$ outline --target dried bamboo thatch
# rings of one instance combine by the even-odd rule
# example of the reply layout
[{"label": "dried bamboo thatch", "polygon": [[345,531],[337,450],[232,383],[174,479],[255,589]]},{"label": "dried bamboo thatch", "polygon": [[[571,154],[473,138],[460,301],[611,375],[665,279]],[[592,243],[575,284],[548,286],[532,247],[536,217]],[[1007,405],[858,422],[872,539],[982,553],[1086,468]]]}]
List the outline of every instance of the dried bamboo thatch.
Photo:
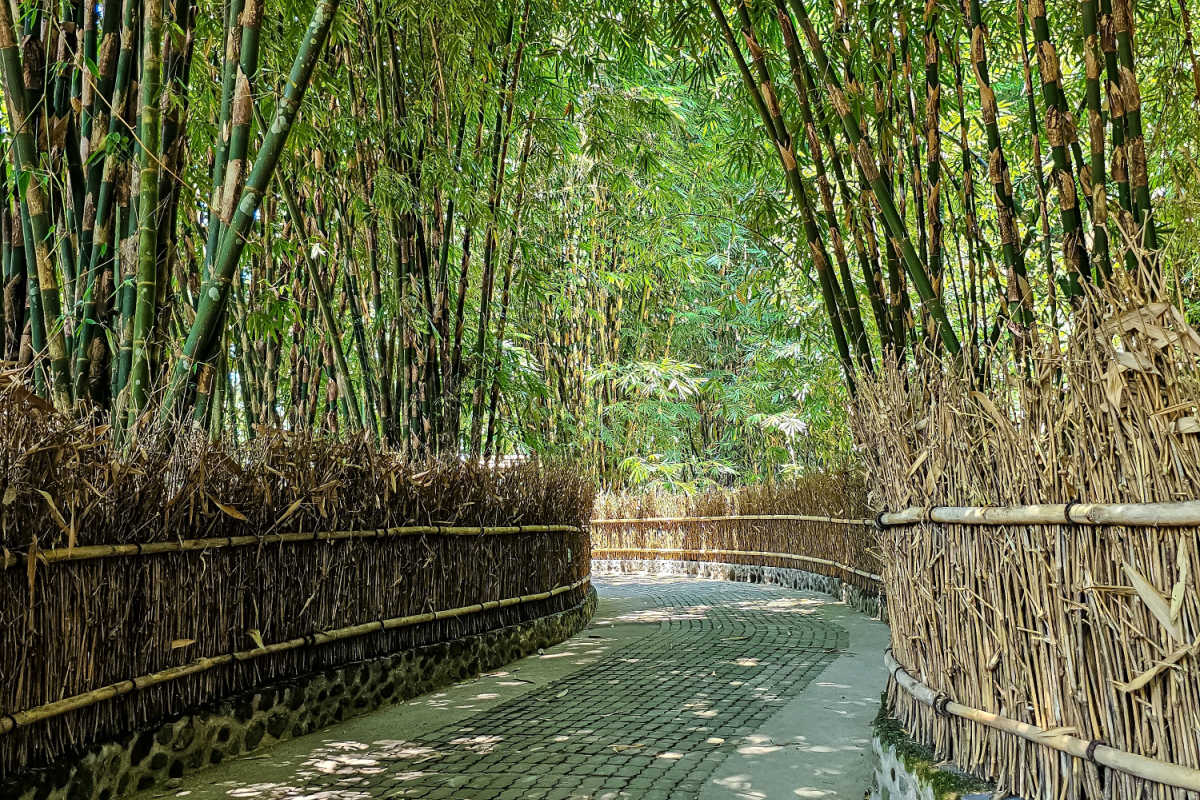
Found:
[{"label": "dried bamboo thatch", "polygon": [[593,552],[597,557],[713,561],[802,569],[835,577],[869,591],[878,591],[880,567],[873,530],[862,522],[867,515],[862,477],[851,473],[814,474],[790,483],[747,487],[733,492],[713,491],[693,496],[655,493],[600,496],[596,504],[597,517],[591,524]]},{"label": "dried bamboo thatch", "polygon": [[[0,734],[0,775],[50,761],[72,750],[270,681],[510,624],[571,607],[584,598],[589,560],[586,525],[592,501],[591,486],[574,471],[530,463],[499,471],[457,462],[413,465],[365,445],[278,434],[263,435],[243,449],[187,438],[169,449],[147,446],[124,456],[113,449],[104,430],[55,415],[18,389],[10,389],[0,397],[0,557],[17,564],[0,572],[0,717],[172,668],[369,623],[379,630],[237,659]],[[147,546],[87,560],[61,559],[63,549],[129,544]],[[156,546],[215,537],[234,537],[234,545],[151,553]],[[418,624],[427,612],[484,604],[482,609]],[[280,536],[324,531],[368,531],[368,536]],[[508,527],[501,535],[468,535],[463,529]],[[408,535],[375,535],[410,526],[432,526]],[[529,601],[502,605],[493,601],[524,597]],[[252,545],[236,537],[265,537]]]},{"label": "dried bamboo thatch", "polygon": [[[995,525],[925,522],[884,529],[881,534],[895,658],[913,677],[965,706],[1118,750],[1193,768],[1200,767],[1200,528],[1065,524],[1059,524]],[[886,373],[861,388],[853,422],[869,467],[875,507],[1167,502],[1197,499],[1200,478],[1200,337],[1171,304],[1138,304],[1132,288],[1124,287],[1135,310],[1081,325],[1055,353],[1030,360],[1031,381],[1018,374],[979,390],[976,380],[949,367]],[[902,690],[891,692],[892,710],[912,734],[968,770],[999,779],[1001,788],[1027,798],[1183,798],[1184,791],[1144,781],[1000,731],[937,713]]]}]

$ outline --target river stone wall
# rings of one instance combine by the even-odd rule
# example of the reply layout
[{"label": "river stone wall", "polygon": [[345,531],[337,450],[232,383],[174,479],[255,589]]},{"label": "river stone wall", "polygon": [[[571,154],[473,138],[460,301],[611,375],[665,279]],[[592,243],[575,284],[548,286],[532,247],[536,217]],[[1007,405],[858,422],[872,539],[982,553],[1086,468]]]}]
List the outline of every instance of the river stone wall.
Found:
[{"label": "river stone wall", "polygon": [[116,800],[133,792],[169,783],[185,774],[290,738],[298,737],[388,704],[397,703],[503,665],[569,638],[589,623],[597,604],[596,591],[590,587],[584,600],[572,608],[520,624],[331,669],[270,685],[152,728],[100,745],[45,769],[0,782],[0,797],[4,800]]},{"label": "river stone wall", "polygon": [[887,622],[886,599],[883,594],[869,592],[847,583],[838,578],[798,569],[727,563],[657,559],[592,559],[592,575],[613,575],[642,574],[690,576],[718,580],[774,584],[794,589],[820,592],[837,598],[856,610],[877,619]]}]

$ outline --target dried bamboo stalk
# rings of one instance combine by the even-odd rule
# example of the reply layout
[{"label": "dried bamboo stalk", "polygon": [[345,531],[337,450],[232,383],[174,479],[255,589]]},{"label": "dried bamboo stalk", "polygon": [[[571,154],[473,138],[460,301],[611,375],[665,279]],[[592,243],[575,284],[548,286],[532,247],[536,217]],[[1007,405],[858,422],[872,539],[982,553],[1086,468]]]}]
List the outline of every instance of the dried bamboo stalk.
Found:
[{"label": "dried bamboo stalk", "polygon": [[[267,544],[426,535],[475,536],[539,533],[580,532],[581,527],[569,525],[480,526],[428,526],[407,526],[367,530],[328,531],[204,538],[140,544],[121,544],[60,548],[36,551],[35,557],[39,563],[49,564],[115,557],[138,556]],[[3,559],[3,570],[25,564],[29,554],[6,553]]]},{"label": "dried bamboo stalk", "polygon": [[1200,791],[1200,770],[1166,762],[1113,748],[1105,744],[1086,741],[1064,733],[1058,733],[992,713],[954,702],[913,677],[895,660],[889,648],[884,655],[884,663],[898,685],[919,702],[936,710],[941,709],[947,714],[1014,735],[1048,748],[1082,759],[1090,759],[1098,764],[1140,778],[1175,787],[1196,791]]},{"label": "dried bamboo stalk", "polygon": [[109,699],[237,661],[245,661],[307,646],[317,646],[374,632],[389,630],[503,608],[546,599],[580,588],[590,581],[590,574],[574,582],[539,593],[490,601],[444,610],[378,620],[316,633],[266,645],[258,648],[198,659],[188,663],[124,681],[0,717],[0,735],[30,724],[102,702]]},{"label": "dried bamboo stalk", "polygon": [[592,552],[593,556],[608,553],[639,553],[659,555],[720,555],[750,557],[759,557],[795,560],[825,565],[843,570],[877,582],[882,582],[882,576],[860,570],[835,561],[816,557],[796,554],[764,551],[715,549],[646,548],[593,548]]}]

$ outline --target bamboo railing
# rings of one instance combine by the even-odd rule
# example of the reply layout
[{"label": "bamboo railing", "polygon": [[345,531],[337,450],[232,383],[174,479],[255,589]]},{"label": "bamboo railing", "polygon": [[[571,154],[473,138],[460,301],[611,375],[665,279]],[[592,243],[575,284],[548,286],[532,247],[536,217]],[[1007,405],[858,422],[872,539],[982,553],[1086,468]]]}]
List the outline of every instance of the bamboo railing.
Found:
[{"label": "bamboo railing", "polygon": [[916,679],[897,662],[890,649],[884,653],[884,663],[896,684],[916,700],[939,714],[952,716],[1010,734],[1051,749],[1139,778],[1174,787],[1200,792],[1200,770],[1171,763],[1116,749],[1097,740],[1087,741],[1063,732],[1048,730],[1000,715],[960,704]]},{"label": "bamboo railing", "polygon": [[188,663],[108,685],[18,712],[0,715],[0,735],[28,725],[127,694],[205,671],[234,662],[243,662],[304,647],[315,647],[376,632],[386,631],[545,600],[585,586],[590,580],[590,574],[574,582],[542,592],[412,615],[393,617],[322,631],[251,649],[196,659]]},{"label": "bamboo railing", "polygon": [[1175,502],[1110,504],[1073,502],[1069,503],[1002,506],[913,506],[894,512],[882,512],[875,518],[844,518],[814,515],[741,515],[596,519],[590,522],[591,526],[619,526],[637,524],[666,524],[670,525],[728,521],[790,521],[853,525],[859,524],[895,527],[928,522],[963,525],[1036,525],[1053,524],[1112,525],[1143,527],[1188,527],[1200,525],[1200,500]]},{"label": "bamboo railing", "polygon": [[[752,515],[652,517],[592,520],[593,556],[637,556],[646,558],[751,559],[763,564],[784,561],[803,562],[847,573],[882,584],[883,576],[805,551],[806,541],[797,534],[783,550],[713,547],[652,547],[649,542],[657,535],[671,542],[682,538],[705,539],[704,529],[740,529],[744,538],[753,537],[757,526],[801,523],[840,526],[847,537],[872,530],[881,537],[886,530],[915,526],[953,526],[958,528],[1089,527],[1184,529],[1200,527],[1200,500],[1162,503],[1069,503],[997,506],[914,506],[891,512],[882,512],[873,519],[801,515]],[[1081,739],[1065,728],[1049,729],[960,703],[916,679],[899,664],[889,649],[884,661],[897,687],[918,704],[933,710],[935,717],[951,716],[1129,776],[1176,789],[1200,792],[1200,769],[1136,753],[1096,740]],[[1126,594],[1143,602],[1175,645],[1148,669],[1124,681],[1113,680],[1113,689],[1123,696],[1137,691],[1166,672],[1183,669],[1195,675],[1195,659],[1200,659],[1200,636],[1190,641],[1178,616],[1190,572],[1184,560],[1190,550],[1179,547],[1179,576],[1169,597],[1163,596],[1137,568],[1125,561],[1119,569],[1130,586],[1099,586],[1095,589]],[[896,581],[909,581],[917,576],[893,574],[891,615],[906,631],[922,628],[906,618],[916,607],[898,601],[904,588]],[[637,543],[611,543],[618,530],[641,538]],[[980,747],[980,737],[965,731],[960,746]],[[996,659],[980,669],[983,683]],[[938,630],[951,624],[945,620],[924,627]]]},{"label": "bamboo railing", "polygon": [[425,525],[421,526],[404,526],[370,530],[323,531],[185,539],[139,544],[115,544],[33,550],[23,553],[4,553],[2,561],[3,570],[25,564],[32,555],[40,564],[46,564],[128,556],[141,556],[192,551],[203,551],[234,547],[355,539],[375,539],[395,537],[429,535],[460,536],[492,536],[528,533],[578,533],[583,529],[573,525],[464,526],[442,525]]},{"label": "bamboo railing", "polygon": [[800,568],[841,579],[874,593],[883,585],[877,560],[869,550],[873,536],[871,520],[795,514],[748,514],[719,516],[621,518],[591,520],[592,557],[668,560],[724,561],[770,567]]}]

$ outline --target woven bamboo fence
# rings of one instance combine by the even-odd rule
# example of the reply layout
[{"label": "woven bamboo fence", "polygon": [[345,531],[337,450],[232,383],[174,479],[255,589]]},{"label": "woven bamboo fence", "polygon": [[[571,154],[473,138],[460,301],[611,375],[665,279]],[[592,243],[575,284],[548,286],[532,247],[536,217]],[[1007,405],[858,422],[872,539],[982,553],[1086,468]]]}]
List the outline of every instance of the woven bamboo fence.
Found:
[{"label": "woven bamboo fence", "polygon": [[713,491],[694,496],[659,494],[602,495],[596,502],[596,518],[591,521],[592,553],[596,558],[706,561],[798,569],[838,578],[869,592],[878,592],[881,584],[876,535],[866,512],[864,487],[860,476],[850,473],[814,474],[786,484],[766,484],[733,491]]},{"label": "woven bamboo fence", "polygon": [[[1145,304],[1131,311],[1085,324],[1049,356],[1031,357],[1028,370],[1037,380],[999,377],[982,391],[977,379],[950,368],[886,372],[860,391],[853,424],[863,452],[867,453],[873,507],[905,510],[880,532],[895,664],[941,702],[938,710],[908,690],[890,692],[891,711],[913,735],[964,769],[999,780],[1000,788],[1026,798],[1184,798],[1195,794],[1113,768],[1113,754],[1126,753],[1180,766],[1177,773],[1200,769],[1200,539],[1194,512],[1200,486],[1200,337],[1169,304]],[[1017,506],[1055,503],[1032,510],[955,512],[946,506]],[[1125,515],[1092,504],[1180,503],[1187,506],[1125,508]],[[968,709],[968,718],[944,711]]]},{"label": "woven bamboo fence", "polygon": [[589,556],[586,529],[593,493],[576,472],[528,463],[499,471],[458,463],[408,465],[364,445],[264,435],[248,449],[197,440],[120,455],[111,450],[104,430],[56,416],[26,398],[10,393],[0,403],[0,775],[52,761],[67,752],[272,681],[512,624],[572,607],[586,597]]}]

